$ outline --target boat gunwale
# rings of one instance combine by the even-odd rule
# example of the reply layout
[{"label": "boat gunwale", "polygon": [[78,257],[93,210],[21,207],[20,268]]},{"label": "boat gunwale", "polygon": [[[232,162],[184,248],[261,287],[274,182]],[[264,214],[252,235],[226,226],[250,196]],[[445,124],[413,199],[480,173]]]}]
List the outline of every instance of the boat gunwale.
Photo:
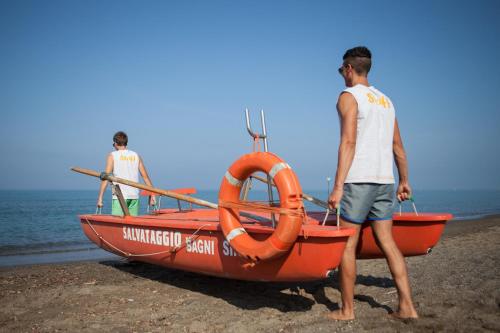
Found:
[{"label": "boat gunwale", "polygon": [[[200,228],[200,231],[220,232],[222,235],[222,230],[219,221],[195,221],[196,218],[183,220],[167,219],[159,215],[143,215],[135,217],[130,216],[126,217],[98,214],[85,214],[79,216],[81,223],[86,223],[88,219],[92,223],[106,223],[154,228],[171,228],[187,230],[196,230]],[[341,227],[327,225],[323,226],[319,224],[303,224],[299,236],[304,238],[313,237],[326,238],[349,237],[355,233],[355,228]],[[258,223],[241,222],[248,233],[265,234],[272,234],[275,229],[270,226],[265,226]]]},{"label": "boat gunwale", "polygon": [[393,221],[398,222],[405,222],[416,223],[420,222],[424,223],[425,222],[446,222],[453,219],[453,215],[449,213],[411,213],[405,212],[407,213],[393,213]]}]

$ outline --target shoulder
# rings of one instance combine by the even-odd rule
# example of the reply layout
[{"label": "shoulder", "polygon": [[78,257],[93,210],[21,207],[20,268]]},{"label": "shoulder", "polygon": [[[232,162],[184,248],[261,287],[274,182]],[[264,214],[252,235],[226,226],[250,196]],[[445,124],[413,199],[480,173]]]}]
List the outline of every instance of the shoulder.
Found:
[{"label": "shoulder", "polygon": [[[341,93],[339,97],[339,99],[344,95],[352,96],[353,99],[357,100],[362,98],[366,93],[368,89],[369,88],[363,85],[359,84],[358,85],[344,89]],[[347,98],[349,97],[345,97],[343,98]]]},{"label": "shoulder", "polygon": [[113,152],[112,152],[108,154],[106,160],[107,165],[111,165],[114,164],[115,156],[114,158]]},{"label": "shoulder", "polygon": [[352,94],[345,92],[339,96],[339,98],[337,104],[337,111],[340,117],[342,118],[356,116],[358,111],[358,104],[355,98]]},{"label": "shoulder", "polygon": [[355,95],[350,91],[345,90],[341,92],[338,98],[339,101],[344,101],[355,100]]},{"label": "shoulder", "polygon": [[380,90],[373,86],[371,86],[370,89],[375,92],[379,95],[383,95],[385,98],[389,98],[388,95]]},{"label": "shoulder", "polygon": [[356,92],[355,91],[353,88],[354,87],[350,87],[345,89],[339,94],[339,100],[341,96],[345,95],[349,95],[354,96]]},{"label": "shoulder", "polygon": [[127,153],[130,158],[133,158],[133,160],[139,162],[139,163],[141,162],[141,158],[139,154],[137,152],[130,150],[128,150],[128,153]]},{"label": "shoulder", "polygon": [[122,150],[121,153],[123,155],[130,156],[128,157],[133,156],[138,156],[138,155],[135,151],[128,149],[124,149],[126,150]]},{"label": "shoulder", "polygon": [[351,92],[347,91],[343,91],[339,96],[337,104],[338,107],[351,105],[352,104],[357,104],[356,98],[355,97]]},{"label": "shoulder", "polygon": [[386,95],[384,94],[386,93],[384,93],[379,89],[375,88],[377,87],[371,86],[370,85],[370,89],[380,94]]}]

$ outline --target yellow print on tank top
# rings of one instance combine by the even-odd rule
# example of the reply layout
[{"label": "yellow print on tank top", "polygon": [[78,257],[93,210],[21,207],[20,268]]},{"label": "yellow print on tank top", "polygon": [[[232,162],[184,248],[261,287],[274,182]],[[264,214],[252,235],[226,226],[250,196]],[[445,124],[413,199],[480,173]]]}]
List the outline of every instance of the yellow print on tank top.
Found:
[{"label": "yellow print on tank top", "polygon": [[379,98],[378,98],[371,93],[367,93],[368,101],[368,102],[372,104],[376,104],[380,105],[385,108],[389,108],[390,107],[390,103],[383,95]]},{"label": "yellow print on tank top", "polygon": [[120,158],[121,161],[133,161],[131,162],[135,161],[135,156],[127,156],[121,155]]}]

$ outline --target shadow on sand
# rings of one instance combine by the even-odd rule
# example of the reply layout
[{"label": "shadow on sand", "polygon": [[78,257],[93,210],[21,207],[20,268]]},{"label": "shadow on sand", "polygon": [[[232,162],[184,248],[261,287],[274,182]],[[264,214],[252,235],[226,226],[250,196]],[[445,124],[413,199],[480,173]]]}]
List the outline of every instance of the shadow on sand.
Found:
[{"label": "shadow on sand", "polygon": [[[168,284],[180,288],[222,299],[231,304],[245,310],[253,310],[266,307],[273,308],[283,312],[309,311],[315,303],[324,305],[331,311],[338,309],[340,304],[331,301],[325,294],[325,288],[332,287],[339,290],[338,282],[336,276],[321,281],[305,282],[257,282],[226,279],[166,268],[146,263],[121,261],[111,260],[113,261],[100,261],[101,264],[144,278]],[[391,279],[358,275],[356,283],[371,286],[375,286],[383,288],[391,288],[395,285]],[[368,303],[372,307],[384,308],[389,312],[393,312],[388,306],[380,304],[371,297],[364,295],[355,295],[356,300]],[[311,295],[313,299],[303,296],[304,292]]]}]

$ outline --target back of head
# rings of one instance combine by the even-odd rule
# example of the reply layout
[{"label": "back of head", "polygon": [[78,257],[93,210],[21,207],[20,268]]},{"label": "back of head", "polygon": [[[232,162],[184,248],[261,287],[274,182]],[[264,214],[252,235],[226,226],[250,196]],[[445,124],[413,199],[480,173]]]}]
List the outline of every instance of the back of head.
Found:
[{"label": "back of head", "polygon": [[127,146],[128,142],[128,137],[126,133],[122,131],[118,131],[120,132],[115,133],[113,137],[113,142],[118,146]]},{"label": "back of head", "polygon": [[369,49],[363,46],[359,46],[350,49],[346,51],[343,57],[344,64],[350,64],[358,75],[367,76],[371,68],[371,53]]}]

